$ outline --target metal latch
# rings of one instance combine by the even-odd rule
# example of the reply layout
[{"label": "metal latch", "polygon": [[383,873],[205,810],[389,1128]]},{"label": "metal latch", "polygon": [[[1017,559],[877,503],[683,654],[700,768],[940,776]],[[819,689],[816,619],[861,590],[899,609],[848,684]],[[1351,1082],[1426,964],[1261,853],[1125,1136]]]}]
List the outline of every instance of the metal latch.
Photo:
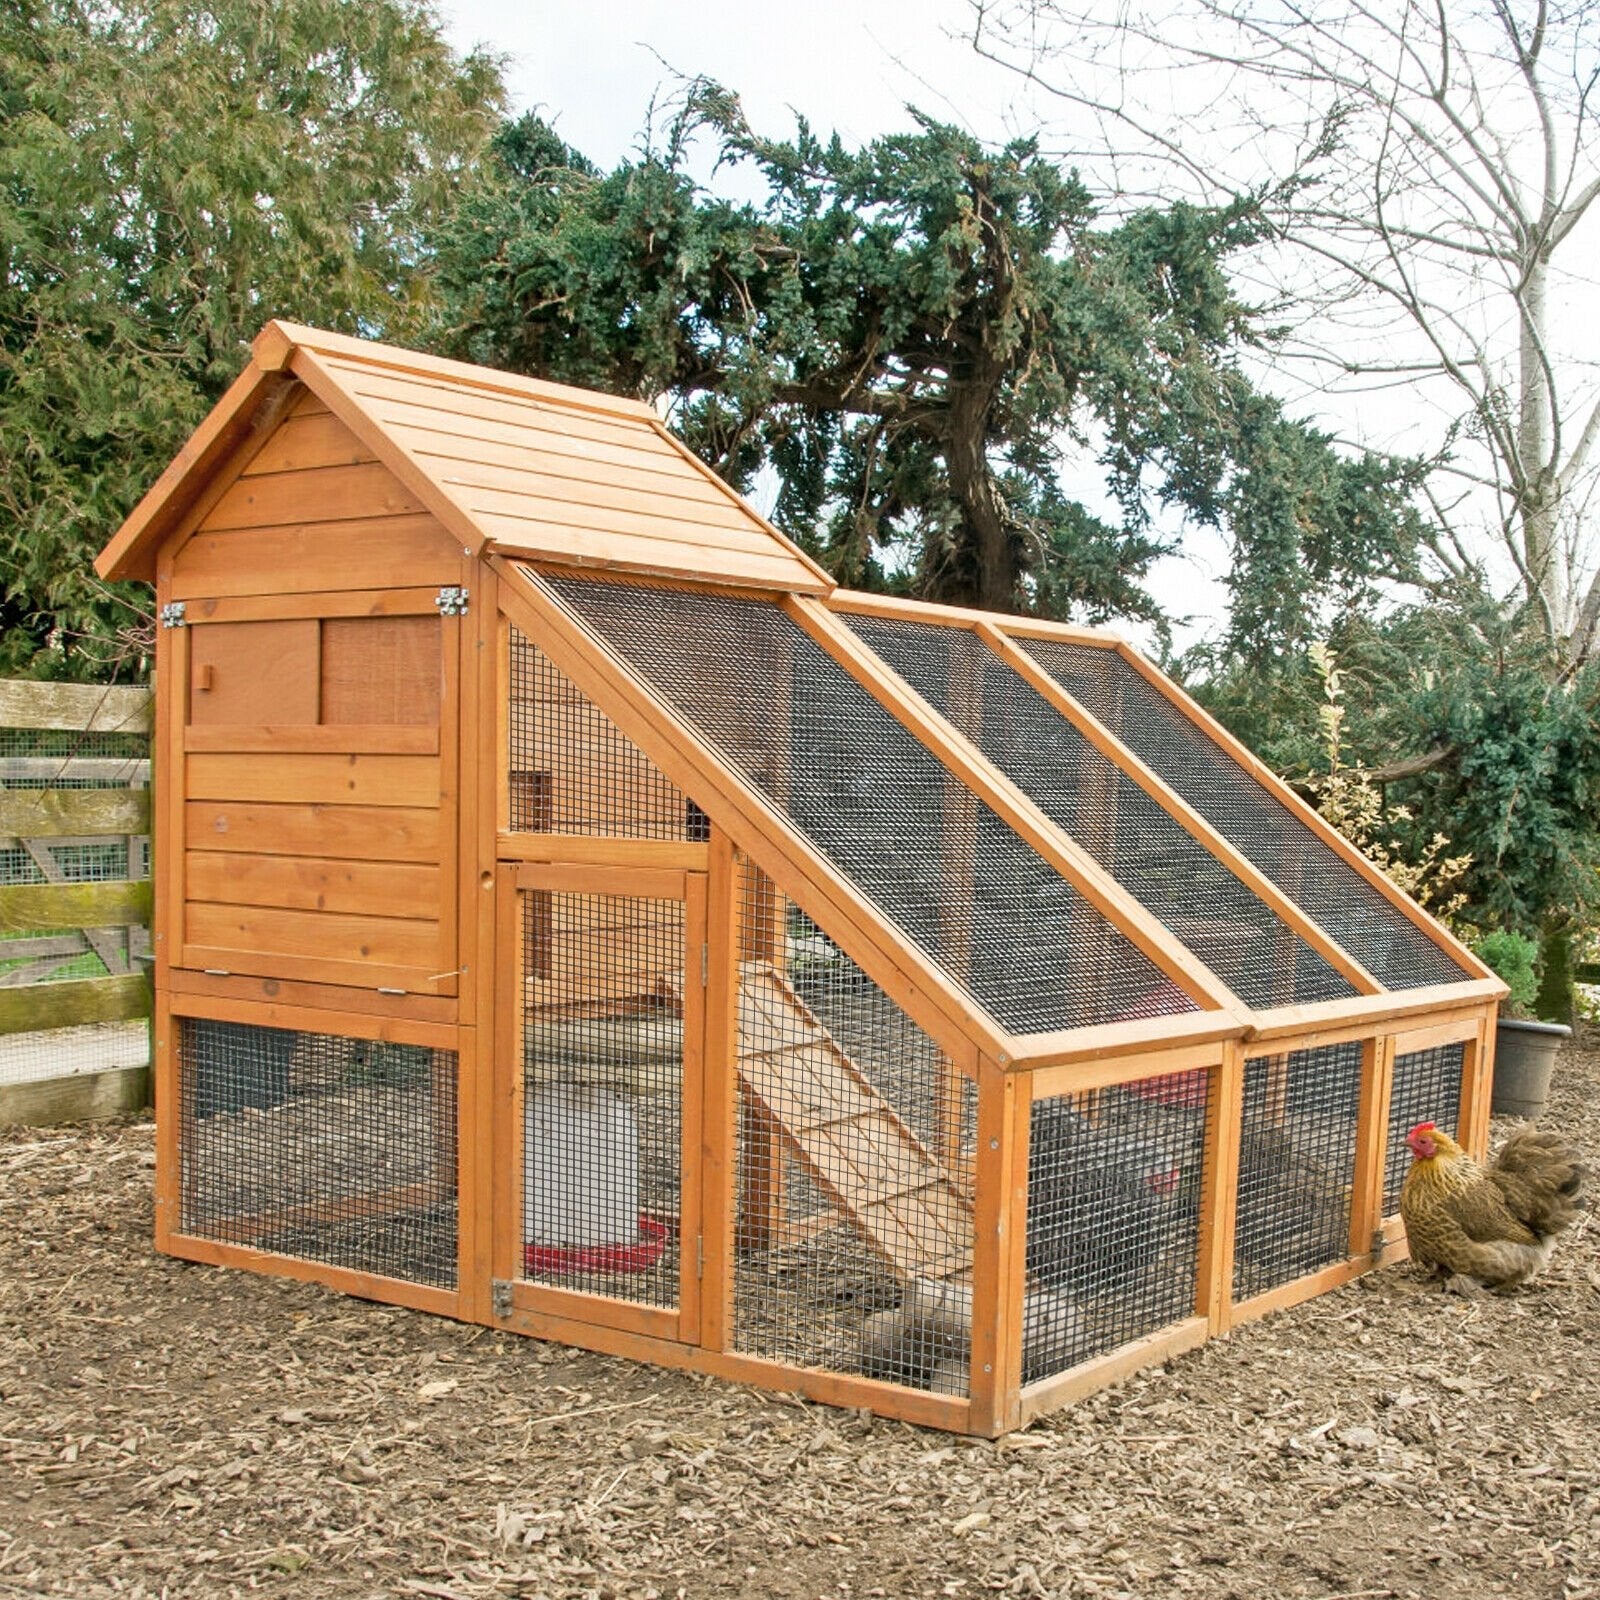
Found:
[{"label": "metal latch", "polygon": [[159,614],[162,627],[176,628],[185,626],[186,606],[184,601],[174,601],[162,604]]},{"label": "metal latch", "polygon": [[445,586],[440,589],[435,598],[435,603],[441,614],[446,616],[467,614],[469,603],[469,589],[461,586]]},{"label": "metal latch", "polygon": [[492,1310],[495,1317],[501,1319],[509,1318],[513,1312],[512,1283],[505,1280],[492,1280]]},{"label": "metal latch", "polygon": [[1375,1229],[1372,1237],[1371,1254],[1373,1265],[1382,1265],[1389,1241],[1382,1227]]}]

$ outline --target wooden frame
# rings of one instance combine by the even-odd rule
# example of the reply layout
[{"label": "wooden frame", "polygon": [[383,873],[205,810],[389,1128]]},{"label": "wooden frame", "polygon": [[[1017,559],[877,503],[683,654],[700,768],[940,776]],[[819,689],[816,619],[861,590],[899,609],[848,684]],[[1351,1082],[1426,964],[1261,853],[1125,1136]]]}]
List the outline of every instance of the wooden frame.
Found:
[{"label": "wooden frame", "polygon": [[[314,1281],[382,1300],[988,1437],[1404,1253],[1403,1234],[1382,1203],[1396,1057],[1461,1044],[1460,1139],[1480,1154],[1487,1140],[1495,1007],[1505,988],[1210,718],[1122,641],[1100,630],[834,590],[825,573],[674,442],[648,407],[276,323],[260,336],[251,365],[99,559],[103,574],[156,578],[158,604],[183,601],[186,625],[158,629],[155,729],[157,1245],[172,1254]],[[985,805],[1198,1009],[1034,1035],[1009,1032],[689,725],[537,575],[545,566],[613,581],[769,600],[935,760],[973,807]],[[741,894],[757,871],[778,905],[792,901],[922,1033],[943,1059],[929,1112],[938,1174],[973,1227],[968,1262],[962,1222],[937,1238],[972,1297],[967,1398],[752,1357],[735,1350],[735,1258],[742,1215],[764,1210],[769,1234],[786,1238],[781,1192],[738,1195],[741,1049]],[[706,984],[686,983],[678,1300],[674,1310],[520,1281],[522,898],[529,889],[682,898],[686,943],[702,946]],[[457,1288],[446,1291],[262,1251],[248,1217],[229,1241],[182,1233],[182,1163],[186,1133],[174,1039],[185,1016],[442,1047],[456,1053]],[[1357,991],[1344,1001],[1251,1009],[1088,850],[844,625],[849,615],[907,619],[968,632],[1212,858]],[[1035,1099],[1074,1095],[1095,1115],[1117,1085],[1179,1072],[1207,1075],[1192,1307],[1170,1324],[1045,1380],[1022,1383],[1030,1130]],[[1058,640],[1112,653],[1464,971],[1460,982],[1389,991],[1375,975],[1032,659],[1028,640]],[[326,874],[297,843],[328,823],[329,796],[377,784],[339,825],[375,859],[398,863],[388,894],[412,901],[437,889],[444,967],[418,983],[375,983],[371,968],[325,949],[251,973],[195,932],[184,850],[217,821],[219,778],[247,769],[276,795],[289,788],[278,855],[237,848],[237,891],[359,906],[372,884]],[[1345,1257],[1240,1302],[1233,1285],[1245,1071],[1249,1062],[1335,1044],[1359,1044],[1362,1056]],[[437,723],[362,721],[359,695],[347,723],[190,720],[184,696],[201,627],[313,618],[426,617],[443,612]],[[680,793],[704,809],[706,829],[680,839],[561,835],[511,827],[509,632],[514,625]],[[427,762],[438,767],[436,816],[397,800]],[[758,955],[776,970],[789,958],[781,925]],[[959,838],[939,838],[955,879],[968,869]],[[771,1148],[792,1149],[795,1130],[769,1127]],[[568,511],[552,533],[548,505],[565,496]],[[534,437],[554,414],[565,433]],[[237,813],[235,841],[259,820]]]}]

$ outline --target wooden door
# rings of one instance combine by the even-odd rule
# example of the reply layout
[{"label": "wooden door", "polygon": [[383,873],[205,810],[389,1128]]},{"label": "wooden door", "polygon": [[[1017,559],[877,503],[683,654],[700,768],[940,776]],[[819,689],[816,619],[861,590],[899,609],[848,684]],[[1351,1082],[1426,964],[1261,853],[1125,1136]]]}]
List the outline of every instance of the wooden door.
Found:
[{"label": "wooden door", "polygon": [[698,872],[527,863],[501,867],[500,951],[516,971],[497,1037],[497,1118],[494,1248],[497,1307],[559,1316],[690,1343],[698,1339],[701,1232],[699,1167],[706,980],[706,876]]}]

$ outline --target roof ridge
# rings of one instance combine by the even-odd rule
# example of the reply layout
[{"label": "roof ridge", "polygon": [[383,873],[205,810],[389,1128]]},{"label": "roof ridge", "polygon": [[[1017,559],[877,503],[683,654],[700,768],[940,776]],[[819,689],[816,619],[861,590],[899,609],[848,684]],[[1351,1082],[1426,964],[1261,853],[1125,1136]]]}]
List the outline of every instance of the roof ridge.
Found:
[{"label": "roof ridge", "polygon": [[350,360],[363,365],[440,378],[463,386],[512,394],[576,409],[660,423],[656,411],[644,401],[418,352],[396,345],[350,336],[280,319],[268,321],[251,345],[254,363],[266,371],[287,371],[297,347],[327,357]]}]

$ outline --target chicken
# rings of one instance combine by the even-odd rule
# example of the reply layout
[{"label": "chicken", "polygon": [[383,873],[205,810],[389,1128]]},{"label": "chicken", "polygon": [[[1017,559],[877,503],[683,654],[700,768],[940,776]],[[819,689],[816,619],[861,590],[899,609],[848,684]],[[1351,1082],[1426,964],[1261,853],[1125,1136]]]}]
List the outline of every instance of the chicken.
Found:
[{"label": "chicken", "polygon": [[1522,1284],[1545,1266],[1554,1248],[1556,1236],[1572,1224],[1580,1210],[1579,1194],[1586,1171],[1573,1151],[1559,1136],[1528,1126],[1513,1133],[1492,1165],[1484,1167],[1469,1157],[1449,1135],[1427,1121],[1412,1128],[1406,1137],[1414,1158],[1401,1191],[1400,1208],[1414,1262],[1447,1277],[1447,1287],[1473,1294],[1487,1288],[1502,1294]]}]

